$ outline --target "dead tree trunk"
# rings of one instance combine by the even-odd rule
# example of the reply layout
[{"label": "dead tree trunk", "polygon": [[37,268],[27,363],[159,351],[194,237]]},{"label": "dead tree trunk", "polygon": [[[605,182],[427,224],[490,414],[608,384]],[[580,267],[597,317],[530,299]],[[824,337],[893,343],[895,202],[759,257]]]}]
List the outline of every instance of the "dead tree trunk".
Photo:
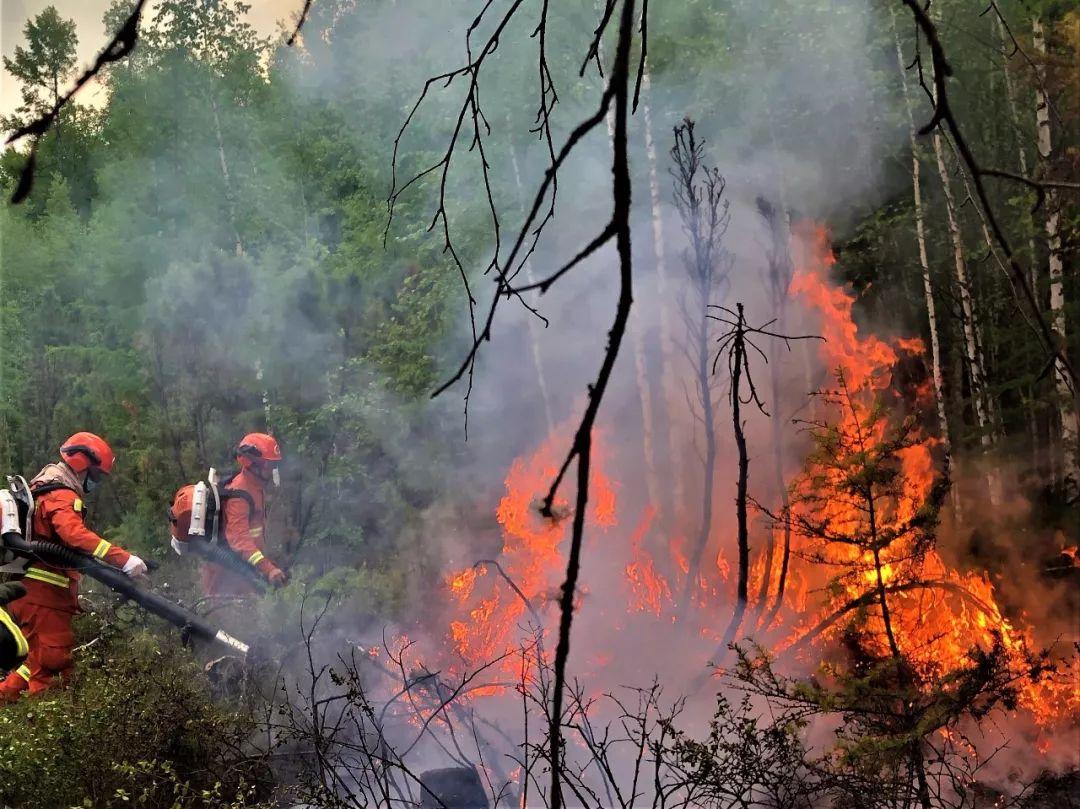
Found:
[{"label": "dead tree trunk", "polygon": [[607,229],[585,250],[591,252],[614,236],[619,262],[619,296],[613,325],[609,331],[606,352],[594,384],[589,386],[588,402],[570,451],[545,501],[545,511],[550,515],[557,490],[570,463],[577,460],[575,507],[565,580],[561,586],[559,634],[555,654],[549,734],[549,764],[551,768],[550,809],[561,809],[563,802],[561,779],[563,705],[574,608],[588,499],[589,476],[591,468],[592,431],[627,328],[633,301],[631,230],[631,210],[632,190],[627,143],[628,119],[630,112],[630,56],[635,16],[635,0],[624,0],[621,8],[616,53],[607,88],[603,97],[601,115],[614,106],[614,137],[612,143],[612,217]]},{"label": "dead tree trunk", "polygon": [[738,455],[738,477],[735,503],[737,520],[738,567],[737,578],[736,605],[720,644],[720,649],[725,651],[734,640],[745,615],[748,597],[749,551],[748,522],[748,494],[749,460],[741,412],[742,396],[741,384],[743,371],[746,364],[746,324],[743,311],[743,306],[740,302],[737,306],[737,319],[736,334],[732,341],[730,402],[732,410],[732,423]]},{"label": "dead tree trunk", "polygon": [[[709,316],[728,326],[728,331],[720,337],[718,350],[713,362],[713,373],[721,360],[725,358],[731,383],[729,398],[732,409],[733,430],[739,459],[736,499],[738,566],[736,600],[735,609],[715,654],[713,665],[717,665],[725,657],[743,622],[748,602],[749,561],[748,508],[749,457],[741,409],[742,404],[751,404],[764,415],[769,415],[754,383],[748,356],[748,347],[764,358],[764,352],[751,340],[755,335],[782,341],[788,349],[792,340],[816,339],[812,336],[791,336],[770,330],[766,327],[749,326],[745,318],[743,305],[739,302],[734,311],[723,306],[712,307],[719,313]],[[742,386],[745,381],[747,392],[744,399]]]},{"label": "dead tree trunk", "polygon": [[689,301],[684,297],[682,309],[687,331],[687,355],[695,366],[697,403],[689,403],[694,418],[701,421],[703,437],[701,521],[692,547],[680,607],[683,612],[691,607],[700,574],[701,563],[712,532],[717,445],[713,396],[715,382],[710,360],[712,309],[718,305],[728,283],[733,258],[722,247],[730,221],[729,204],[725,197],[726,181],[716,168],[703,165],[704,143],[696,139],[693,121],[687,119],[674,130],[675,142],[670,152],[672,160],[673,198],[690,245],[683,253],[683,263],[689,277]]}]

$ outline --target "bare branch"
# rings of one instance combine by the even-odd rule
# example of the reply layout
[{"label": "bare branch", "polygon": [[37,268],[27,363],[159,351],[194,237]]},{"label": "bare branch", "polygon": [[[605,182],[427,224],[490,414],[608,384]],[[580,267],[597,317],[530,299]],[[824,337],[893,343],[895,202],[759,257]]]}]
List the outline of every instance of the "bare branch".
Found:
[{"label": "bare branch", "polygon": [[94,78],[109,64],[117,62],[130,54],[136,45],[141,14],[147,0],[137,0],[136,4],[118,31],[97,57],[93,65],[82,74],[71,89],[55,103],[53,107],[35,120],[15,130],[5,141],[9,145],[31,135],[34,139],[11,200],[11,204],[18,204],[25,200],[32,188],[36,163],[36,155],[39,141],[50,129],[62,110],[83,87]]}]

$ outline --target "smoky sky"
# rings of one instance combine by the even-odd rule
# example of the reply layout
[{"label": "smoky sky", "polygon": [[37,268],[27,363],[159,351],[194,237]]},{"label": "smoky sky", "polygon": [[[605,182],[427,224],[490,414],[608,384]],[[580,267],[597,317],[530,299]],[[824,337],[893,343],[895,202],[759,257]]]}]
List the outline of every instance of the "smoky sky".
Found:
[{"label": "smoky sky", "polygon": [[[0,0],[0,49],[5,57],[12,57],[17,46],[24,44],[23,28],[27,20],[37,15],[50,5],[55,7],[62,18],[75,20],[78,39],[77,65],[80,69],[91,63],[105,43],[103,16],[113,0]],[[288,20],[303,6],[302,0],[252,0],[248,19],[261,36],[271,36],[278,30],[279,21]],[[20,103],[20,86],[5,71],[0,79],[0,114],[11,114]],[[94,85],[84,90],[79,99],[80,103],[100,103],[100,90]]]}]

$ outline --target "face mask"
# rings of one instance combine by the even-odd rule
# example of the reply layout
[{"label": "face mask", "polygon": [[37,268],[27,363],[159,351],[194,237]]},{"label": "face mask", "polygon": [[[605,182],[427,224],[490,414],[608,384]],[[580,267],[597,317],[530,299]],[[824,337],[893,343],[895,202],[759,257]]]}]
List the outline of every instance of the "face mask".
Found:
[{"label": "face mask", "polygon": [[84,483],[84,488],[87,493],[94,491],[98,487],[99,483],[98,481],[89,476],[88,476]]}]

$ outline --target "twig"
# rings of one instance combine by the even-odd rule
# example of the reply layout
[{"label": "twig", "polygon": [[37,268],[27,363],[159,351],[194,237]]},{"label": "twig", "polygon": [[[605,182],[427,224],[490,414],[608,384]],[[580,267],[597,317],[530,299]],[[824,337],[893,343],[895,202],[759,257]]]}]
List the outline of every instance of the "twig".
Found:
[{"label": "twig", "polygon": [[35,120],[15,130],[5,141],[9,145],[31,135],[34,139],[11,200],[11,204],[18,204],[24,201],[32,189],[36,164],[37,151],[40,140],[48,131],[63,109],[80,89],[100,73],[107,65],[118,61],[132,52],[138,39],[138,28],[142,10],[148,0],[137,0],[136,5],[112,39],[98,55],[93,65],[82,74],[71,89],[55,103],[53,107]]},{"label": "twig", "polygon": [[311,8],[313,0],[305,0],[299,17],[292,33],[286,41],[286,46],[293,46],[307,20],[309,12]]}]

